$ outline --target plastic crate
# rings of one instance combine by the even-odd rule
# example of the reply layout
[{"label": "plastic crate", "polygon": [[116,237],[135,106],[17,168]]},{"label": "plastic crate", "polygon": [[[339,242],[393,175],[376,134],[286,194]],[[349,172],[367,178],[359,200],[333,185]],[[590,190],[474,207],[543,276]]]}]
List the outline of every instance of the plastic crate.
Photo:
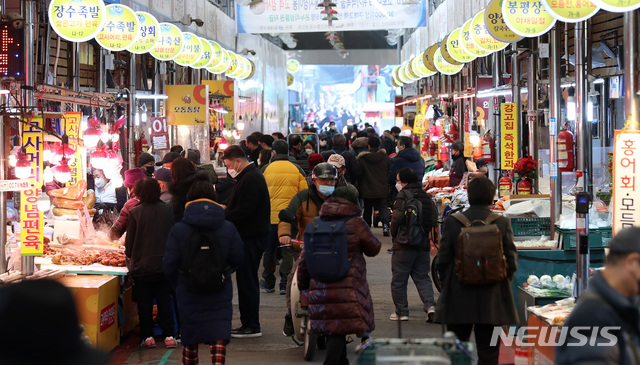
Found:
[{"label": "plastic crate", "polygon": [[533,217],[527,217],[525,218],[511,218],[511,223],[513,231],[514,236],[539,236],[544,235],[549,236],[551,233],[551,221],[549,217],[545,218]]},{"label": "plastic crate", "polygon": [[[453,345],[444,345],[440,346],[420,344],[415,343],[409,344],[391,344],[375,343],[367,348],[358,356],[357,365],[398,364],[416,364],[420,365],[427,364],[471,365],[472,361],[465,353],[457,348]],[[470,343],[465,343],[469,349],[473,351],[473,345]]]},{"label": "plastic crate", "polygon": [[[613,237],[611,228],[603,228],[599,229],[589,229],[589,247],[592,249],[603,249],[609,246],[609,242]],[[556,232],[558,232],[558,236],[561,247],[565,250],[576,250],[576,230],[563,229],[556,227]]]}]

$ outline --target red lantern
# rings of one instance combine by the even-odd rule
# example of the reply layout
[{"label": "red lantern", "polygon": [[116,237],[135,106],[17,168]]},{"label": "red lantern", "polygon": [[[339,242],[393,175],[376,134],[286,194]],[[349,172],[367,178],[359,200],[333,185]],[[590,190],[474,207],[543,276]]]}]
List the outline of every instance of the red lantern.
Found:
[{"label": "red lantern", "polygon": [[531,195],[532,193],[532,184],[530,180],[526,178],[522,178],[524,179],[519,180],[516,187],[517,193],[519,195]]},{"label": "red lantern", "polygon": [[499,194],[502,198],[502,196],[510,195],[512,190],[512,182],[511,178],[505,175],[499,181]]}]

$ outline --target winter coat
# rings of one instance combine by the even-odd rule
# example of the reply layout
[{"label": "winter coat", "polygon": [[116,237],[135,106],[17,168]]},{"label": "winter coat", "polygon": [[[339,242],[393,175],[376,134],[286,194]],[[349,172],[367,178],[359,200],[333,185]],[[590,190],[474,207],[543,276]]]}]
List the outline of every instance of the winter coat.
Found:
[{"label": "winter coat", "polygon": [[377,149],[369,152],[363,152],[358,155],[355,171],[355,177],[358,183],[360,197],[364,199],[379,199],[387,197],[389,190],[389,186],[383,179],[388,176],[390,166],[390,162],[385,150],[381,149]]},{"label": "winter coat", "polygon": [[[449,324],[488,324],[492,325],[517,324],[518,320],[511,285],[517,266],[517,251],[513,241],[513,233],[509,218],[499,217],[495,222],[502,234],[503,248],[508,267],[507,272],[507,279],[499,283],[483,285],[464,285],[459,282],[456,274],[454,261],[457,251],[459,233],[463,225],[456,218],[448,217],[445,221],[441,236],[439,252],[437,256],[436,264],[443,286],[436,309],[435,320],[440,323]],[[484,220],[491,212],[488,207],[480,206],[472,206],[462,213],[471,221],[478,220]]]},{"label": "winter coat", "polygon": [[213,185],[214,184],[218,182],[218,177],[215,171],[214,165],[210,163],[208,164],[202,164],[197,166],[197,171],[205,173],[209,178],[209,179]]},{"label": "winter coat", "polygon": [[125,241],[125,254],[130,260],[128,266],[129,272],[133,278],[147,276],[155,276],[163,273],[162,264],[162,260],[164,256],[167,239],[170,230],[174,223],[172,208],[159,200],[153,203],[143,203],[133,207],[130,211],[127,227],[127,233]]},{"label": "winter coat", "polygon": [[347,181],[353,184],[355,180],[353,176],[356,163],[356,159],[354,155],[349,151],[344,149],[344,147],[340,147],[334,146],[335,147],[331,150],[320,153],[325,161],[328,161],[328,158],[333,154],[338,154],[342,156],[345,160],[345,167],[346,171],[344,176]]},{"label": "winter coat", "polygon": [[389,171],[388,180],[389,185],[391,186],[395,185],[398,170],[405,168],[409,168],[413,169],[417,176],[419,181],[422,182],[425,169],[425,164],[424,160],[420,154],[420,152],[413,148],[405,148],[398,152],[397,155],[391,158],[391,166]]},{"label": "winter coat", "polygon": [[113,240],[117,240],[123,235],[127,228],[130,212],[131,209],[136,206],[139,202],[133,193],[132,193],[129,200],[125,203],[123,207],[120,211],[119,215],[116,221],[112,226],[109,231],[109,238]]},{"label": "winter coat", "polygon": [[352,154],[356,157],[362,153],[363,152],[367,152],[368,150],[368,137],[359,137],[355,139],[351,145],[352,150],[351,151]]},{"label": "winter coat", "polygon": [[366,261],[363,254],[372,257],[378,254],[381,248],[381,243],[375,236],[360,215],[361,211],[356,205],[344,199],[336,198],[330,198],[322,205],[320,216],[324,219],[339,219],[354,215],[358,215],[346,221],[346,225],[348,237],[348,254],[351,266],[346,277],[339,281],[331,283],[323,283],[310,278],[307,269],[304,255],[301,255],[297,273],[298,286],[301,290],[308,289],[309,307],[309,315],[312,332],[321,334],[334,335],[343,335],[356,333],[371,332],[375,329],[373,305],[367,281]]},{"label": "winter coat", "polygon": [[392,135],[388,133],[384,133],[383,135],[382,148],[384,148],[388,156],[389,154],[395,153],[396,143],[396,141]]},{"label": "winter coat", "polygon": [[[615,289],[606,281],[601,272],[596,271],[590,281],[590,291],[584,294],[579,300],[563,325],[569,331],[576,327],[594,328],[615,327],[621,328],[621,330],[611,330],[607,338],[603,337],[601,331],[597,332],[597,342],[578,346],[574,343],[580,340],[567,335],[567,341],[556,349],[556,364],[560,365],[581,364],[616,364],[625,365],[638,364],[634,359],[634,352],[640,355],[640,316],[638,308],[638,297],[630,298],[623,295]],[[616,344],[612,346],[597,346],[597,344],[610,343],[612,335],[617,338]],[[589,337],[592,331],[580,331]],[[568,346],[569,342],[574,344]]]},{"label": "winter coat", "polygon": [[468,171],[466,165],[466,158],[461,155],[457,156],[452,158],[452,159],[449,177],[449,186],[454,187],[458,186],[461,182],[464,175],[464,173]]},{"label": "winter coat", "polygon": [[172,197],[168,190],[162,190],[161,193],[160,200],[164,203],[170,205]]},{"label": "winter coat", "polygon": [[[405,186],[397,195],[393,205],[393,212],[390,224],[390,230],[391,236],[394,242],[392,249],[415,249],[430,250],[429,233],[432,228],[437,225],[437,211],[432,199],[421,187],[421,183],[412,183]],[[404,211],[407,198],[407,191],[411,192],[414,198],[421,202],[422,206],[422,219],[423,239],[422,244],[414,246],[404,245],[395,242],[398,232],[400,226],[404,225],[405,221]]]},{"label": "winter coat", "polygon": [[[306,189],[299,192],[292,198],[288,206],[280,213],[279,217],[287,217],[291,218],[295,217],[295,220],[298,224],[298,239],[303,239],[304,231],[308,223],[318,216],[320,208],[324,201],[318,194],[315,185],[312,184],[309,189]],[[278,237],[287,236],[292,237],[293,231],[291,223],[288,219],[279,222],[278,227]]]},{"label": "winter coat", "polygon": [[236,177],[236,181],[225,211],[226,219],[234,223],[242,238],[247,238],[268,235],[270,228],[270,208],[269,191],[264,177],[254,165],[250,164],[241,171]]},{"label": "winter coat", "polygon": [[198,173],[191,175],[182,181],[172,182],[169,186],[169,192],[172,196],[170,205],[172,206],[174,213],[174,219],[177,223],[182,219],[187,201],[187,193],[195,181],[205,181],[210,182],[208,175],[204,172],[198,172]]},{"label": "winter coat", "polygon": [[[187,203],[182,222],[176,223],[169,233],[163,264],[164,271],[170,283],[176,292],[177,304],[181,324],[182,342],[184,345],[214,342],[220,340],[230,341],[233,289],[231,275],[243,261],[244,252],[243,243],[238,232],[233,224],[225,219],[225,214],[222,208],[211,200],[201,199]],[[221,249],[229,267],[227,271],[227,281],[225,287],[219,292],[203,294],[190,292],[186,288],[179,270],[182,264],[183,252],[195,228],[211,231],[218,237]]]},{"label": "winter coat", "polygon": [[287,207],[294,195],[308,187],[303,171],[300,167],[290,162],[287,155],[275,155],[269,164],[266,165],[261,169],[268,187],[271,207],[271,213],[270,220],[271,224],[278,224],[280,221],[278,216],[281,210]]}]

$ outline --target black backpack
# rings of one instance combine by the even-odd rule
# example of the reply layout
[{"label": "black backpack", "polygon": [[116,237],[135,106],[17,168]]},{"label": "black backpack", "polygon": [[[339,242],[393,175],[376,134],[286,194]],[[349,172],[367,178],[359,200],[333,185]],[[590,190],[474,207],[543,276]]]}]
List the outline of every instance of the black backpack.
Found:
[{"label": "black backpack", "polygon": [[338,281],[344,278],[347,274],[351,266],[348,256],[348,248],[347,231],[345,222],[355,216],[350,216],[341,219],[333,220],[325,220],[320,217],[317,217],[307,225],[304,234],[304,252],[307,269],[311,278],[323,282],[328,283]]},{"label": "black backpack", "polygon": [[408,190],[402,190],[406,196],[403,213],[404,219],[402,223],[398,228],[398,232],[394,241],[403,245],[420,246],[423,244],[424,238],[424,231],[422,225],[422,202],[414,197],[412,193]]},{"label": "black backpack", "polygon": [[219,291],[225,287],[227,280],[227,272],[229,267],[224,256],[218,239],[212,231],[195,228],[184,249],[182,261],[179,273],[182,275],[185,286],[188,291],[196,293],[211,293]]}]

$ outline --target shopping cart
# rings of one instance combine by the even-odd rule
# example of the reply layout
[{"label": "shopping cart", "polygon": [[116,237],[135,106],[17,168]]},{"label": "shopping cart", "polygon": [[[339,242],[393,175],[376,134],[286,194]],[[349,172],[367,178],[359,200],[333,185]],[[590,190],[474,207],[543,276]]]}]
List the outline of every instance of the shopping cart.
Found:
[{"label": "shopping cart", "polygon": [[474,357],[471,351],[471,344],[464,344],[454,338],[444,339],[384,339],[375,339],[371,341],[371,345],[364,349],[357,361],[357,365],[376,365],[380,364],[389,365],[443,365],[447,364],[456,365],[471,365]]}]

